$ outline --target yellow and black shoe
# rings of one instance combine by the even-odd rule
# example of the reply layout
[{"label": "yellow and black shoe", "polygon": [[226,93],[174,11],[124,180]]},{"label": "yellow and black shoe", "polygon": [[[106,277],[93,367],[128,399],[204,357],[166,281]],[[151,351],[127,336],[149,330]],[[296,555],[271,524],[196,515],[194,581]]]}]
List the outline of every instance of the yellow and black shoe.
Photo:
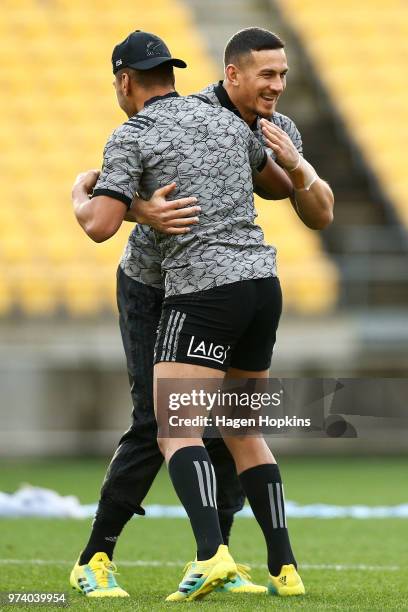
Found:
[{"label": "yellow and black shoe", "polygon": [[72,587],[80,592],[87,597],[93,598],[110,597],[129,597],[128,593],[118,586],[114,575],[116,572],[116,566],[103,551],[95,554],[90,560],[88,564],[80,565],[76,563],[70,575],[70,583]]},{"label": "yellow and black shoe", "polygon": [[237,567],[228,550],[228,546],[220,545],[216,554],[211,558],[207,560],[190,562],[184,569],[184,575],[177,591],[169,595],[165,601],[183,602],[202,598],[214,590],[219,586],[229,581],[235,577],[237,573]]},{"label": "yellow and black shoe", "polygon": [[285,596],[305,595],[305,589],[302,580],[293,564],[282,566],[280,574],[276,576],[269,575],[268,591],[270,595]]}]

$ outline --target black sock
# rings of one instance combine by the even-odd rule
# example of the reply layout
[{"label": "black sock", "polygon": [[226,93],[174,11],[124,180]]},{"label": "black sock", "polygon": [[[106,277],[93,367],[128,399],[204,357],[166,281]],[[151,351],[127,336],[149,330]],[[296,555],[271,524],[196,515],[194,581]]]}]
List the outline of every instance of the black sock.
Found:
[{"label": "black sock", "polygon": [[113,551],[117,540],[124,526],[133,515],[133,512],[113,502],[103,500],[99,502],[95,518],[93,522],[91,535],[87,545],[81,554],[79,561],[79,565],[83,565],[88,563],[95,553],[100,552],[105,552],[112,561]]},{"label": "black sock", "polygon": [[197,560],[205,560],[211,558],[217,551],[219,545],[223,543],[216,504],[216,482],[214,470],[208,454],[205,448],[201,446],[187,446],[176,451],[171,458],[168,465],[168,470],[176,492],[188,515],[193,530],[197,545]]},{"label": "black sock", "polygon": [[228,546],[229,542],[230,533],[234,519],[234,515],[230,513],[225,513],[219,510],[218,513],[219,520],[221,532],[224,544]]},{"label": "black sock", "polygon": [[288,531],[286,524],[283,489],[279,468],[276,464],[264,464],[249,469],[240,474],[240,479],[255,517],[263,532],[267,546],[268,554],[268,567],[271,574],[276,577],[280,572],[283,564],[293,564],[297,567],[290,543]]}]

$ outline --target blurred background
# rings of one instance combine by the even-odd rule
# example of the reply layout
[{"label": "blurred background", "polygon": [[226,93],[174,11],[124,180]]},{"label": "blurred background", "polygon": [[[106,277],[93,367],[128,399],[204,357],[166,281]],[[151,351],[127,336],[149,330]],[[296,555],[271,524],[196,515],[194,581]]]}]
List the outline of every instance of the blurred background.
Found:
[{"label": "blurred background", "polygon": [[[277,247],[279,272],[284,292],[284,310],[271,375],[278,377],[406,377],[408,365],[408,221],[406,155],[408,136],[408,6],[407,1],[293,0],[131,0],[2,0],[0,18],[1,147],[0,152],[1,207],[0,219],[0,456],[110,455],[122,431],[128,427],[131,405],[125,362],[118,329],[115,296],[115,271],[131,227],[126,222],[117,236],[103,245],[91,243],[74,220],[70,196],[72,184],[78,172],[101,165],[103,147],[111,131],[125,119],[116,104],[110,60],[113,46],[134,29],[149,30],[164,38],[173,54],[186,60],[190,68],[176,73],[179,93],[190,94],[223,77],[222,52],[227,39],[241,28],[257,25],[275,31],[285,40],[290,69],[286,89],[277,110],[293,118],[303,137],[305,156],[332,186],[336,200],[334,225],[323,232],[313,232],[302,225],[288,201],[274,203],[256,199],[257,210],[268,241]],[[369,423],[370,435],[356,439],[281,439],[273,442],[281,453],[398,453],[407,451],[407,437],[398,419],[372,418]]]}]

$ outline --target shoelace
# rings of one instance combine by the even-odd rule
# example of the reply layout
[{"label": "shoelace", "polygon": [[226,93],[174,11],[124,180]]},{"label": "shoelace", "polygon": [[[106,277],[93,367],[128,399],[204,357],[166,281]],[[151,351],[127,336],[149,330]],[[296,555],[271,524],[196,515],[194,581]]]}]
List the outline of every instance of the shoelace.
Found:
[{"label": "shoelace", "polygon": [[237,568],[237,574],[238,574],[245,579],[249,581],[251,581],[250,570],[251,569],[249,566],[242,564],[237,564],[239,563],[236,564]]},{"label": "shoelace", "polygon": [[194,562],[188,562],[185,566],[183,570],[183,577],[187,571],[191,569]]},{"label": "shoelace", "polygon": [[118,574],[117,570],[117,566],[112,562],[107,563],[102,561],[97,561],[99,562],[93,563],[91,567],[95,574],[96,581],[98,585],[104,588],[108,587],[109,574]]}]

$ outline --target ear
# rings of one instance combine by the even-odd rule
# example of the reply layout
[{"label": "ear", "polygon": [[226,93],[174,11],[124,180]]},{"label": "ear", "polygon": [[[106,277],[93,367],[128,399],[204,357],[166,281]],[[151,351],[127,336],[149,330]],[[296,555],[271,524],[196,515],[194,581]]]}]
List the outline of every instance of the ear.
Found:
[{"label": "ear", "polygon": [[130,95],[131,87],[131,79],[129,74],[125,72],[121,74],[121,87],[122,91],[125,96],[129,96]]},{"label": "ear", "polygon": [[227,79],[232,85],[237,86],[239,85],[239,73],[240,73],[239,69],[236,65],[232,64],[230,64],[226,66],[225,71],[225,75]]}]

